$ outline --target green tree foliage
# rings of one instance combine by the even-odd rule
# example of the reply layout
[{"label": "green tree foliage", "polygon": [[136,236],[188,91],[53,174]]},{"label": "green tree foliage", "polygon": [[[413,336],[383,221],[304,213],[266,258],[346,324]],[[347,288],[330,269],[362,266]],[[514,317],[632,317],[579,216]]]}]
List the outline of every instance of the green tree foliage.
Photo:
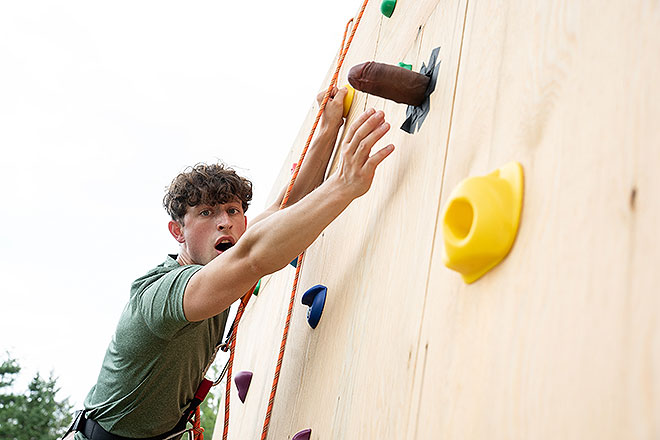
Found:
[{"label": "green tree foliage", "polygon": [[[225,390],[224,381],[220,384],[212,388],[204,401],[200,405],[201,426],[204,428],[204,438],[211,440],[216,423],[221,393]],[[211,369],[211,373],[206,377],[217,377],[220,372],[219,368],[214,364]]]},{"label": "green tree foliage", "polygon": [[0,364],[0,439],[7,440],[55,440],[61,437],[70,423],[71,415],[71,406],[66,398],[60,402],[56,400],[56,395],[59,390],[52,373],[48,379],[44,379],[37,373],[31,381],[26,393],[18,394],[12,391],[12,387],[21,369],[16,360],[7,355],[7,359]]}]

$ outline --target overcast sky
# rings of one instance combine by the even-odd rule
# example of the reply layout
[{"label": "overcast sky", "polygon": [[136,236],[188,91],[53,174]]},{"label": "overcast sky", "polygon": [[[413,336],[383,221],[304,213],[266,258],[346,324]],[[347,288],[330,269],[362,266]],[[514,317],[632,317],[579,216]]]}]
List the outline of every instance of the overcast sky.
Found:
[{"label": "overcast sky", "polygon": [[167,230],[167,217],[161,205],[164,189],[179,171],[198,162],[223,160],[254,181],[255,197],[247,216],[254,216],[262,208],[276,176],[336,54],[346,22],[359,10],[360,0],[257,2],[197,1],[40,1],[0,2],[0,183],[2,190],[0,209],[0,295],[0,349],[19,359],[24,371],[20,387],[37,371],[47,376],[53,370],[65,395],[78,407],[96,378],[106,348],[129,293],[131,282],[178,249]]}]

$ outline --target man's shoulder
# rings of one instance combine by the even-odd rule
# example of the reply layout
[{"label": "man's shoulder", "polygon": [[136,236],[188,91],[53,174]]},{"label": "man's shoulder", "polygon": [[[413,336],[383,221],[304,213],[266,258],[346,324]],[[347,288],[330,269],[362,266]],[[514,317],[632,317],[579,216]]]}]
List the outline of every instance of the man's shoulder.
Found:
[{"label": "man's shoulder", "polygon": [[131,296],[146,289],[154,283],[166,276],[176,277],[182,272],[190,271],[194,273],[202,267],[198,265],[180,265],[175,258],[178,256],[169,254],[164,262],[153,268],[133,282],[131,288]]}]

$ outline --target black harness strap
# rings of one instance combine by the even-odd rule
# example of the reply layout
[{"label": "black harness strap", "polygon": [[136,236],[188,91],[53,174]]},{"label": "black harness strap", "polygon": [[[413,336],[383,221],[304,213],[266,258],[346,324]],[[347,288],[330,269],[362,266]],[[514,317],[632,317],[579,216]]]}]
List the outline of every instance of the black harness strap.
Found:
[{"label": "black harness strap", "polygon": [[175,427],[166,433],[151,437],[139,439],[125,437],[113,434],[107,431],[93,419],[87,419],[83,411],[77,411],[74,417],[74,420],[66,435],[73,431],[77,431],[81,432],[90,440],[164,440],[179,434],[183,434],[186,430],[186,426],[195,411],[205,398],[213,384],[210,380],[204,379],[198,388],[190,404]]}]

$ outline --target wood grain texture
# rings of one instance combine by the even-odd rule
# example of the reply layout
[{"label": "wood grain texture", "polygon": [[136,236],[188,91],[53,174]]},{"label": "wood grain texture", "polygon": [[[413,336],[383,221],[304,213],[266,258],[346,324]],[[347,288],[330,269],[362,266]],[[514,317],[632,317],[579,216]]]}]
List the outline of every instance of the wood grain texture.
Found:
[{"label": "wood grain texture", "polygon": [[[306,310],[297,299],[270,429],[269,438],[288,438],[303,428],[312,428],[314,438],[395,438],[407,428],[422,307],[435,224],[442,169],[455,83],[459,43],[464,19],[457,11],[465,10],[464,2],[456,1],[447,3],[441,15],[444,22],[434,47],[443,45],[443,66],[433,102],[437,109],[435,117],[414,138],[397,128],[405,118],[405,106],[373,99],[361,93],[356,96],[349,123],[369,104],[384,109],[394,128],[380,144],[394,143],[397,148],[391,161],[380,168],[374,183],[375,190],[354,202],[309,249],[302,273],[300,294],[313,285],[321,282],[329,288],[323,319],[313,332],[305,321]],[[245,405],[232,404],[231,439],[257,438],[261,428],[281,331],[272,331],[271,322],[276,321],[281,329],[290,287],[290,274],[275,274],[247,311],[239,333],[235,370],[249,369],[255,373]],[[419,56],[418,20],[410,22],[406,32],[401,25],[383,25],[378,3],[372,2],[345,63],[344,76],[351,64],[370,59],[380,50],[378,41],[366,26],[375,21],[381,32],[399,33],[403,38],[390,40],[406,47],[396,46],[393,50],[413,54],[416,67],[429,58],[430,47]],[[435,9],[437,2],[418,2],[422,11]],[[371,47],[367,50],[361,39],[368,37]],[[291,160],[287,160],[282,170],[289,170]],[[263,382],[257,375],[267,375]]]},{"label": "wood grain texture", "polygon": [[[434,48],[440,46],[440,77],[431,101],[431,111],[418,134],[409,135],[398,129],[405,118],[405,106],[357,93],[348,124],[369,106],[384,110],[393,127],[381,144],[394,143],[398,149],[379,169],[372,190],[349,207],[310,248],[306,257],[268,438],[291,438],[296,432],[311,427],[313,439],[451,439],[660,438],[660,328],[656,316],[660,306],[658,263],[660,259],[660,180],[656,171],[660,166],[660,8],[657,1],[632,2],[485,0],[399,0],[391,20],[380,15],[378,2],[371,2],[346,60],[340,83],[351,66],[369,60],[395,64],[405,60],[418,70]],[[487,173],[511,160],[520,161],[525,171],[525,190],[520,231],[508,258],[471,286],[442,265],[441,209],[452,189],[465,177]],[[240,328],[234,371],[249,370],[255,374],[244,405],[233,389],[230,439],[259,439],[295,269],[289,267],[265,279],[260,295],[250,303]],[[329,287],[324,314],[316,331],[308,327],[299,297],[317,282]],[[312,109],[282,167],[272,198],[288,180],[291,163],[296,161],[317,110]],[[336,170],[339,158],[334,157],[328,172]]]},{"label": "wood grain texture", "polygon": [[441,264],[441,235],[436,236],[419,356],[426,369],[416,386],[415,430],[408,438],[487,438],[491,439],[542,438],[660,438],[660,384],[657,377],[660,360],[658,276],[652,268],[660,259],[658,234],[650,224],[657,224],[660,186],[654,170],[660,163],[660,138],[655,121],[660,117],[660,57],[660,40],[658,3],[470,1],[442,197],[443,203],[453,187],[468,175],[483,174],[513,159],[521,162],[525,170],[525,193],[522,222],[515,246],[507,259],[477,283],[467,286]]}]

